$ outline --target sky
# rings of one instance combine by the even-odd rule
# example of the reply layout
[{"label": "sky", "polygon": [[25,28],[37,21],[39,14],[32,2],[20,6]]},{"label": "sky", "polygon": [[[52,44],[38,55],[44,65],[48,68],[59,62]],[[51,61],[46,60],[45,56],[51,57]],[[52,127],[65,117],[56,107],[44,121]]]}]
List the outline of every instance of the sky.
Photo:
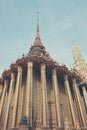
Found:
[{"label": "sky", "polygon": [[9,66],[24,54],[26,55],[34,41],[36,33],[37,15],[37,11],[39,11],[40,34],[41,40],[47,51],[50,55],[55,60],[60,63],[63,63],[70,67],[73,65],[73,60],[72,49],[73,41],[75,41],[78,45],[85,60],[87,60],[87,8],[87,0],[0,0],[0,75],[5,69],[9,69]]}]

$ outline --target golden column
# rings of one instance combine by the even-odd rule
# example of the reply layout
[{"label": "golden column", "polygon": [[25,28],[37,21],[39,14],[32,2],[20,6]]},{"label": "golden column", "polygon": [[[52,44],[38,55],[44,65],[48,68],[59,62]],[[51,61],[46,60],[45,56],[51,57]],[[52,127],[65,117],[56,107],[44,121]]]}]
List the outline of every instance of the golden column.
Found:
[{"label": "golden column", "polygon": [[6,130],[8,119],[9,109],[11,97],[12,92],[13,84],[15,80],[15,77],[13,73],[11,73],[11,77],[10,84],[8,97],[7,104],[6,112],[4,125],[4,130]]},{"label": "golden column", "polygon": [[25,114],[29,120],[30,125],[32,126],[32,94],[33,80],[33,62],[29,61],[31,62],[28,62],[27,69],[27,75],[26,88],[26,101]]},{"label": "golden column", "polygon": [[76,119],[74,107],[72,96],[69,83],[68,78],[68,76],[66,74],[64,77],[64,82],[68,96],[68,98],[69,102],[72,115],[74,126],[76,126]]},{"label": "golden column", "polygon": [[68,118],[66,116],[64,123],[65,130],[70,130],[70,127]]},{"label": "golden column", "polygon": [[0,116],[1,118],[2,106],[3,108],[4,99],[7,88],[7,80],[4,80],[4,86],[2,95],[0,103]]},{"label": "golden column", "polygon": [[16,71],[18,71],[17,76],[16,86],[15,91],[15,96],[14,105],[13,112],[12,123],[12,127],[15,127],[16,113],[18,100],[19,87],[21,86],[22,78],[22,67],[20,66],[18,66],[18,70]]},{"label": "golden column", "polygon": [[86,106],[87,108],[87,94],[85,86],[83,86],[82,89],[83,93]]},{"label": "golden column", "polygon": [[0,99],[1,101],[1,97],[3,92],[3,87],[4,89],[3,83],[0,82]]},{"label": "golden column", "polygon": [[57,124],[58,127],[61,127],[61,120],[60,113],[61,115],[60,110],[60,102],[59,89],[57,78],[57,76],[56,69],[53,69],[52,74],[52,78],[54,90],[55,96],[56,110]]},{"label": "golden column", "polygon": [[76,83],[76,78],[73,78],[72,82],[73,80],[73,85],[76,95],[76,96],[80,110],[83,123],[84,127],[86,127],[86,123],[85,116],[83,112],[82,103],[81,102],[81,98],[80,94],[79,89]]},{"label": "golden column", "polygon": [[43,121],[42,125],[43,123],[43,127],[48,127],[49,125],[49,123],[48,119],[49,121],[48,116],[48,107],[47,94],[47,90],[46,86],[47,88],[46,83],[46,68],[45,64],[41,64],[41,82],[42,88],[43,98],[42,102],[43,106],[42,111],[43,109],[42,113],[43,117],[42,121]]}]

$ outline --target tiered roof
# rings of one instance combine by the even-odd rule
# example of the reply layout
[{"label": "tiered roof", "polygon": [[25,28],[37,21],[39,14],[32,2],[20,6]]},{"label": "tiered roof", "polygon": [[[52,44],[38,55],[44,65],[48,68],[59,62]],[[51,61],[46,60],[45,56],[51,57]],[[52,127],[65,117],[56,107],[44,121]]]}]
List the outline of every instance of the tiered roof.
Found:
[{"label": "tiered roof", "polygon": [[64,65],[59,65],[59,63],[53,60],[53,59],[46,50],[43,44],[42,43],[40,36],[39,29],[39,13],[37,16],[37,23],[36,36],[34,41],[33,46],[32,45],[27,55],[24,56],[24,55],[19,59],[16,60],[16,62],[10,65],[10,69],[9,70],[5,70],[2,75],[2,77],[8,79],[10,76],[11,72],[15,72],[15,73],[17,72],[17,68],[19,65],[23,67],[25,71],[27,67],[27,63],[30,61],[33,61],[36,66],[39,67],[37,66],[43,63],[45,63],[48,70],[53,70],[51,69],[56,68],[58,73],[58,74],[63,75],[67,74],[68,75],[70,76],[68,77],[76,77],[78,81],[80,81],[80,77],[74,72],[69,71],[69,69]]}]

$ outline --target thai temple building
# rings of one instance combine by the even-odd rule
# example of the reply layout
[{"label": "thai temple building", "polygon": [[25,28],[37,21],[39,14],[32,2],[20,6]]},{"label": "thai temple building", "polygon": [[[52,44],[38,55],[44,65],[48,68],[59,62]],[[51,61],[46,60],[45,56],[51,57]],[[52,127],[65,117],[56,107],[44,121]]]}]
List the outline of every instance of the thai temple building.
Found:
[{"label": "thai temple building", "polygon": [[[53,59],[46,50],[43,44],[42,43],[40,36],[39,27],[39,16],[37,16],[37,23],[36,36],[34,42],[29,51],[27,55],[23,56],[19,59],[16,60],[15,63],[11,64],[9,69],[4,71],[1,78],[0,79],[0,130],[87,130],[87,110],[85,96],[82,87],[82,85],[84,85],[83,79],[79,76],[77,72],[73,70],[69,70],[67,66],[65,65],[61,65],[57,62],[53,60]],[[87,95],[87,90],[86,93]]]}]

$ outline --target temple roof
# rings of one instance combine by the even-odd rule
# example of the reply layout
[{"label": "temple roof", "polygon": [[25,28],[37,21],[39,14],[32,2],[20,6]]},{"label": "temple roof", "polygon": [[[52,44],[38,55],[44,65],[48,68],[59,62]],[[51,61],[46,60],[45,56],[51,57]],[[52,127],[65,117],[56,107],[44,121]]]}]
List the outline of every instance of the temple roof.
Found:
[{"label": "temple roof", "polygon": [[80,76],[76,76],[76,74],[69,71],[69,69],[65,66],[67,65],[59,65],[59,63],[53,60],[53,59],[46,50],[44,46],[41,41],[39,29],[39,13],[37,13],[37,21],[36,34],[33,45],[31,47],[27,55],[24,56],[24,54],[19,60],[18,58],[14,64],[13,62],[10,66],[10,69],[7,70],[3,72],[2,76],[4,77],[2,78],[8,79],[10,77],[11,73],[12,72],[17,73],[17,68],[18,66],[22,66],[26,72],[27,68],[26,70],[27,66],[27,64],[29,61],[33,61],[34,63],[35,66],[36,64],[37,68],[40,64],[45,63],[48,71],[49,69],[50,71],[54,68],[56,68],[59,75],[63,75],[62,76],[66,74],[70,76],[68,77],[74,78],[72,77],[76,77],[76,78]]},{"label": "temple roof", "polygon": [[52,60],[52,56],[51,58],[48,52],[47,52],[44,46],[41,41],[39,29],[39,14],[37,11],[37,23],[36,32],[36,36],[34,41],[33,46],[32,45],[27,56],[28,57],[32,58],[33,59],[37,58],[38,59],[39,58],[46,62],[47,60],[47,62],[51,62],[54,63],[53,58]]}]

